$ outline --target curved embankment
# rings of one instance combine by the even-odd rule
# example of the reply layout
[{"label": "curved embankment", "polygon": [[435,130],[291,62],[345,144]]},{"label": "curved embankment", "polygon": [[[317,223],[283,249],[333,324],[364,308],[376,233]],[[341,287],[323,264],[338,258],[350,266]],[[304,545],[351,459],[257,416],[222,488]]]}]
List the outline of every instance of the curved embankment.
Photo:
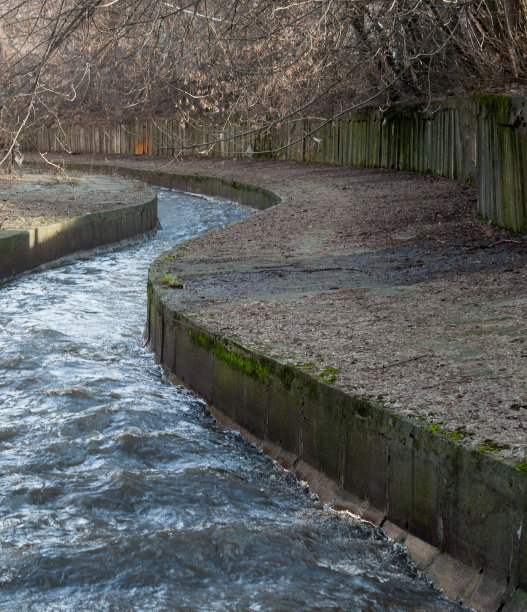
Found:
[{"label": "curved embankment", "polygon": [[113,174],[117,173],[121,176],[140,180],[148,184],[193,193],[227,199],[245,204],[254,208],[264,209],[280,202],[280,198],[274,193],[267,189],[219,177],[209,176],[198,173],[175,173],[124,166],[82,162],[78,163],[72,163],[68,161],[67,166],[69,170],[76,170],[84,172],[92,169],[101,174]]},{"label": "curved embankment", "polygon": [[[316,118],[282,122],[261,134],[251,132],[240,138],[246,126],[230,124],[229,135],[238,134],[236,138],[219,142],[211,147],[212,155],[229,158],[250,147],[259,157],[265,151],[275,150],[274,159],[421,172],[461,180],[476,185],[478,193],[478,214],[500,226],[519,233],[527,232],[525,149],[527,141],[527,100],[522,95],[474,93],[471,97],[435,99],[413,104],[395,104],[381,110],[378,105],[348,112],[329,122]],[[151,153],[155,155],[173,157],[176,153],[195,154],[193,149],[185,150],[185,145],[221,139],[225,132],[224,120],[214,124],[196,126],[191,123],[181,126],[178,120],[161,120],[152,117],[105,123],[103,128],[100,122],[43,126],[24,136],[27,150],[61,152],[65,149],[79,153],[110,155]]]},{"label": "curved embankment", "polygon": [[[175,291],[159,279],[166,273],[166,256],[158,259],[151,268],[148,285],[148,336],[158,359],[178,378],[205,398],[221,421],[238,428],[301,479],[307,479],[324,500],[332,501],[335,507],[349,509],[382,526],[389,535],[405,545],[421,568],[452,598],[479,610],[526,609],[527,566],[526,511],[527,478],[524,472],[444,436],[419,423],[393,413],[381,402],[351,394],[331,384],[331,380],[283,363],[214,332],[181,310],[181,289]],[[210,195],[220,195],[262,208],[276,204],[280,198],[268,191],[213,177],[174,174],[108,166],[105,170],[135,177],[152,183]]]},{"label": "curved embankment", "polygon": [[[392,412],[382,402],[354,395],[332,385],[330,380],[252,350],[229,338],[214,332],[184,312],[181,306],[182,288],[174,291],[161,279],[166,273],[166,256],[158,259],[151,268],[148,284],[148,327],[150,343],[158,358],[181,381],[204,397],[220,420],[238,429],[300,478],[308,480],[314,490],[337,507],[351,510],[383,527],[390,536],[404,544],[418,564],[451,598],[477,610],[522,609],[527,603],[527,551],[526,522],[527,478],[523,471],[437,433],[431,428]],[[236,185],[236,200],[243,201],[246,193],[255,193],[254,188]],[[260,192],[259,207],[264,208],[278,201]],[[199,181],[215,183],[218,179],[200,177]]]},{"label": "curved embankment", "polygon": [[156,229],[158,223],[157,214],[157,196],[142,203],[89,213],[60,222],[25,230],[8,230],[0,231],[0,278],[7,278],[22,272],[70,255],[74,253],[116,243],[139,235],[146,234]]},{"label": "curved embankment", "polygon": [[[148,327],[151,345],[161,362],[187,386],[199,393],[213,408],[214,415],[223,423],[237,429],[299,478],[308,481],[315,492],[338,509],[347,509],[382,527],[391,538],[404,544],[421,569],[451,598],[477,610],[498,610],[518,585],[525,586],[526,554],[523,528],[525,515],[525,475],[483,454],[474,452],[390,411],[379,403],[349,394],[299,369],[276,361],[210,331],[178,311],[177,300],[158,281],[163,265],[159,261],[150,274]],[[525,595],[519,590],[514,595],[520,602]]]}]

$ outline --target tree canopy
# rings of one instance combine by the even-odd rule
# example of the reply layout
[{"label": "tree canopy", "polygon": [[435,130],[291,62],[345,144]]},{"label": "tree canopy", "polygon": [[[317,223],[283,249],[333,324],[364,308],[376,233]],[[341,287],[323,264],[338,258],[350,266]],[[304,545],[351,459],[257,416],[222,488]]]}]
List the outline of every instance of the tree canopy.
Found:
[{"label": "tree canopy", "polygon": [[122,119],[145,114],[176,117],[184,121],[196,121],[212,115],[231,116],[257,129],[275,120],[297,116],[334,116],[350,108],[373,104],[383,107],[400,100],[419,100],[480,90],[523,92],[527,83],[526,46],[527,0],[3,0],[0,6],[0,131],[4,141],[13,142],[23,129],[35,123],[85,119]]}]

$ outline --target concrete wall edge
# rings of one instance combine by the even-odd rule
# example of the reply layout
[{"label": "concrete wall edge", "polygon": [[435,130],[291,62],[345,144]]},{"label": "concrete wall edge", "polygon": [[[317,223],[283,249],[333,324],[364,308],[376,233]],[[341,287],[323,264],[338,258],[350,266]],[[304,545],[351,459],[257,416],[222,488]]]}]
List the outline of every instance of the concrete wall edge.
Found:
[{"label": "concrete wall edge", "polygon": [[[336,509],[350,511],[379,526],[395,541],[404,545],[416,563],[449,598],[477,610],[498,610],[512,598],[521,598],[526,579],[525,570],[526,542],[522,527],[525,523],[526,477],[519,470],[429,430],[421,424],[393,414],[383,405],[370,398],[356,397],[305,372],[256,352],[227,337],[216,334],[177,309],[167,290],[156,284],[155,275],[149,277],[149,304],[148,321],[149,343],[157,358],[180,382],[204,397],[219,421],[238,431],[302,480],[306,480],[317,494]],[[412,490],[419,479],[436,481],[435,501],[422,503]],[[379,439],[383,439],[395,466],[375,475]],[[349,474],[350,456],[369,472],[371,485]],[[488,503],[505,507],[478,525],[477,508]],[[335,436],[338,420],[349,420],[342,449],[342,434]],[[423,512],[434,525],[428,534],[423,533]],[[375,503],[376,489],[383,488],[385,504]],[[324,448],[325,443],[330,447],[338,447],[336,462],[332,465],[331,452]],[[471,533],[472,540],[460,546],[455,542]],[[325,425],[315,434],[313,425],[317,420]],[[506,543],[500,552],[494,544],[500,540]],[[328,427],[328,413],[334,420],[334,428]],[[353,450],[358,446],[364,450],[362,458]],[[453,490],[449,499],[441,499],[447,490]],[[410,471],[421,475],[411,482]],[[518,539],[510,547],[509,535]],[[455,512],[447,512],[450,503]]]},{"label": "concrete wall edge", "polygon": [[124,177],[138,179],[148,184],[175,189],[186,192],[202,195],[228,199],[254,208],[263,209],[273,206],[281,202],[280,197],[269,189],[216,176],[197,173],[171,172],[124,166],[114,163],[79,162],[67,161],[67,168],[84,172],[93,171],[103,174],[117,174]]},{"label": "concrete wall edge", "polygon": [[113,245],[132,238],[150,234],[158,227],[157,210],[157,195],[139,204],[129,205],[79,216],[60,222],[26,230],[0,230],[0,279],[4,282],[21,273],[77,253],[104,246]]}]

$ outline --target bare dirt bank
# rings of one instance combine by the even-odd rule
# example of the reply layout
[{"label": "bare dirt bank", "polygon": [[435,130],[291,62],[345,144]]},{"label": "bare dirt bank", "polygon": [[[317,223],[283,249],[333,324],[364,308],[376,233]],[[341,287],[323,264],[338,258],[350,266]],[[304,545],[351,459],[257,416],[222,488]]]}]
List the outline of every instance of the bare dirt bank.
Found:
[{"label": "bare dirt bank", "polygon": [[127,205],[140,203],[149,197],[150,189],[140,182],[117,177],[99,176],[91,176],[72,172],[64,173],[52,168],[47,170],[40,168],[36,169],[25,166],[11,174],[0,173],[0,229],[27,229],[58,222],[90,212],[112,209]]}]

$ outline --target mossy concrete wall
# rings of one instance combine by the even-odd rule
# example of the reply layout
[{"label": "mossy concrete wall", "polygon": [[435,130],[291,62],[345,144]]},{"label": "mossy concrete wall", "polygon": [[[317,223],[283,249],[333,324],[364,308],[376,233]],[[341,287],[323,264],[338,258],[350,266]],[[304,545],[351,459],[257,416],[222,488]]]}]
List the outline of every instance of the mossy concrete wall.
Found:
[{"label": "mossy concrete wall", "polygon": [[458,442],[392,412],[381,403],[345,392],[300,369],[279,362],[214,333],[179,311],[177,298],[157,280],[158,270],[153,266],[148,283],[148,321],[149,341],[159,360],[187,386],[198,392],[209,403],[254,435],[292,453],[296,462],[305,462],[336,482],[338,490],[355,495],[380,510],[386,519],[472,568],[473,572],[464,588],[474,590],[464,602],[475,604],[478,585],[483,589],[491,582],[498,597],[519,587],[527,589],[527,475],[514,466],[498,462],[486,454],[469,449]]},{"label": "mossy concrete wall", "polygon": [[[197,154],[236,156],[245,155],[249,147],[260,154],[280,159],[385,168],[430,173],[475,184],[478,190],[478,212],[482,217],[499,226],[518,232],[527,232],[527,133],[525,117],[527,100],[518,97],[479,94],[468,98],[442,100],[416,105],[394,105],[384,112],[375,107],[348,113],[329,123],[310,119],[291,121],[275,124],[266,132],[225,140],[245,131],[245,126],[231,125],[229,130],[211,123],[200,129],[171,120],[149,119],[118,123],[45,127],[26,135],[25,144],[26,149],[107,154],[150,154],[154,155]],[[206,147],[191,148],[193,144],[218,141]]]},{"label": "mossy concrete wall", "polygon": [[61,222],[27,230],[12,230],[0,231],[0,278],[5,278],[80,251],[118,242],[154,230],[157,225],[157,198],[155,197],[149,201],[138,205],[133,205],[105,211],[96,212]]},{"label": "mossy concrete wall", "polygon": [[440,432],[397,414],[381,402],[349,393],[300,368],[280,362],[210,330],[181,310],[181,290],[172,291],[158,279],[166,267],[162,257],[151,266],[148,283],[148,340],[159,361],[184,384],[198,393],[231,424],[256,437],[261,447],[278,458],[288,456],[284,463],[302,478],[307,476],[332,481],[330,498],[339,494],[339,500],[361,500],[350,507],[383,526],[394,538],[404,540],[422,567],[449,596],[479,610],[497,610],[506,600],[510,610],[524,597],[523,589],[527,589],[527,474],[515,465],[497,461],[486,453],[470,448]]}]

